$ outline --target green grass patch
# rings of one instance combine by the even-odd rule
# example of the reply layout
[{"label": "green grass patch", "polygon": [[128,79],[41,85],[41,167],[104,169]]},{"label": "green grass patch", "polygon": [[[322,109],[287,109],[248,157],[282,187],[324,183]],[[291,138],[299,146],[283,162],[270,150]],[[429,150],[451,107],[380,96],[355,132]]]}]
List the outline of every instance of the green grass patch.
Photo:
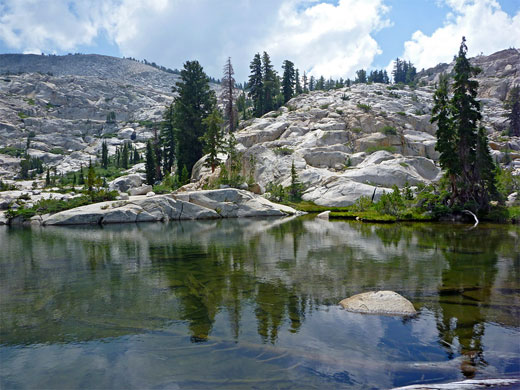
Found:
[{"label": "green grass patch", "polygon": [[397,135],[397,131],[394,126],[385,125],[384,127],[380,129],[380,132],[388,136],[395,135]]},{"label": "green grass patch", "polygon": [[273,149],[273,152],[278,155],[285,156],[292,155],[294,151],[293,149],[286,147],[278,147]]},{"label": "green grass patch", "polygon": [[321,106],[320,104],[320,109],[327,109],[329,106],[329,104],[322,104]]},{"label": "green grass patch", "polygon": [[28,115],[23,112],[18,112],[18,115],[20,119],[24,119],[29,117]]},{"label": "green grass patch", "polygon": [[395,153],[396,150],[395,147],[391,146],[372,146],[368,148],[364,151],[368,154],[371,154],[377,151],[385,150],[391,153]]},{"label": "green grass patch", "polygon": [[373,108],[370,105],[361,103],[359,103],[358,102],[357,107],[367,113]]},{"label": "green grass patch", "polygon": [[23,156],[24,152],[24,149],[22,148],[10,147],[6,147],[4,148],[0,148],[0,152],[1,154],[5,154],[14,157],[19,157]]},{"label": "green grass patch", "polygon": [[49,151],[50,153],[55,154],[64,155],[65,153],[63,149],[59,147],[54,147],[56,148],[53,148]]},{"label": "green grass patch", "polygon": [[401,111],[397,112],[396,113],[396,114],[404,117],[407,115],[405,112]]},{"label": "green grass patch", "polygon": [[35,103],[34,99],[30,98],[28,100],[27,98],[27,103],[30,105],[35,105]]}]

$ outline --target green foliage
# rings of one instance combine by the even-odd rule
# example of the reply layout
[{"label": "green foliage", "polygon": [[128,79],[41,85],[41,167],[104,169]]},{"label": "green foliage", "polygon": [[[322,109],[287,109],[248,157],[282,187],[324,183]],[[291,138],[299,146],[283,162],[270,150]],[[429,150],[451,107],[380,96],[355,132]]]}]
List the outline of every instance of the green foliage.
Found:
[{"label": "green foliage", "polygon": [[297,202],[301,199],[303,191],[303,184],[300,182],[295,168],[294,162],[293,160],[291,167],[291,184],[289,188],[288,194],[289,196],[289,200],[293,202]]},{"label": "green foliage", "polygon": [[184,64],[184,68],[181,72],[181,81],[176,83],[176,90],[179,95],[174,101],[173,118],[173,125],[175,133],[177,164],[178,170],[185,166],[190,173],[193,166],[203,155],[203,147],[201,139],[205,132],[206,128],[203,121],[213,110],[216,105],[216,100],[214,92],[209,88],[209,80],[202,67],[198,61],[188,61]]},{"label": "green foliage", "polygon": [[396,114],[404,117],[407,115],[405,112],[401,111],[397,112],[396,113]]},{"label": "green foliage", "polygon": [[31,98],[29,98],[28,100],[27,98],[27,103],[30,105],[35,105],[35,100]]},{"label": "green foliage", "polygon": [[352,210],[357,211],[362,211],[360,212],[366,211],[372,208],[374,204],[373,203],[370,197],[362,195],[363,196],[359,197],[351,208]]},{"label": "green foliage", "polygon": [[61,148],[59,147],[55,147],[51,149],[50,150],[49,152],[54,154],[63,155],[65,154],[64,150]]},{"label": "green foliage", "polygon": [[14,157],[22,157],[25,151],[23,148],[20,148],[8,146],[9,147],[0,148],[0,153]]},{"label": "green foliage", "polygon": [[112,124],[116,123],[116,115],[114,111],[111,111],[107,113],[106,118],[106,123]]},{"label": "green foliage", "polygon": [[510,136],[520,136],[520,86],[516,85],[510,90],[508,98],[506,101],[505,106],[510,112],[508,113],[509,133]]},{"label": "green foliage", "polygon": [[394,64],[394,69],[392,72],[394,83],[412,84],[415,80],[416,73],[416,69],[411,62],[407,62],[397,58]]},{"label": "green foliage", "polygon": [[282,83],[283,103],[287,103],[294,95],[295,91],[294,92],[295,80],[295,74],[294,63],[288,60],[285,60],[282,65],[283,73]]},{"label": "green foliage", "polygon": [[18,112],[18,115],[20,119],[24,119],[29,117],[30,116],[23,112]]},{"label": "green foliage", "polygon": [[388,96],[396,99],[400,99],[401,97],[400,95],[394,92],[390,92],[388,95]]},{"label": "green foliage", "polygon": [[401,196],[400,191],[398,187],[394,185],[392,188],[393,191],[388,193],[384,192],[379,201],[375,205],[375,210],[382,214],[387,214],[395,216],[398,216],[399,214],[405,207],[404,201]]},{"label": "green foliage", "polygon": [[502,199],[506,199],[508,195],[514,192],[520,192],[520,176],[514,176],[511,169],[503,169],[497,166],[496,175],[497,189]]},{"label": "green foliage", "polygon": [[288,200],[287,194],[283,186],[280,184],[269,183],[266,187],[266,192],[270,193],[269,200],[272,200],[271,201],[280,203]]},{"label": "green foliage", "polygon": [[0,192],[3,191],[7,191],[16,190],[17,188],[15,185],[3,182],[0,178]]},{"label": "green foliage", "polygon": [[217,155],[224,150],[223,136],[223,132],[222,128],[223,120],[218,110],[214,109],[210,115],[202,121],[206,128],[205,136],[201,137],[204,147],[203,152],[209,156],[206,159],[205,165],[211,168],[213,174],[215,168],[221,163]]},{"label": "green foliage", "polygon": [[181,185],[184,185],[189,183],[190,181],[190,176],[187,168],[186,165],[184,165],[181,171],[180,179],[179,180]]},{"label": "green foliage", "polygon": [[161,183],[153,186],[153,190],[156,194],[160,194],[169,193],[177,189],[181,186],[180,180],[177,174],[173,175],[167,174],[163,179]]},{"label": "green foliage", "polygon": [[397,135],[397,131],[394,126],[385,125],[384,127],[380,129],[380,132],[388,136],[395,135]]},{"label": "green foliage", "polygon": [[383,150],[387,151],[391,153],[395,153],[396,151],[395,147],[391,146],[370,146],[372,147],[368,147],[365,151],[367,154],[371,154],[377,151]]},{"label": "green foliage", "polygon": [[111,191],[101,190],[92,195],[84,195],[67,200],[60,200],[51,198],[49,199],[42,199],[34,204],[32,208],[26,208],[23,206],[16,210],[10,209],[6,212],[6,216],[10,219],[19,216],[25,219],[29,219],[35,215],[52,214],[78,207],[86,205],[105,201],[114,200],[118,195],[118,191]]},{"label": "green foliage", "polygon": [[276,155],[285,156],[292,155],[294,152],[294,150],[290,148],[286,147],[277,147],[273,149],[273,151]]},{"label": "green foliage", "polygon": [[146,157],[145,161],[146,177],[146,181],[149,185],[153,185],[156,180],[156,158],[154,149],[151,140],[148,140],[146,147]]},{"label": "green foliage", "polygon": [[367,113],[373,108],[370,105],[361,103],[359,103],[358,102],[357,107]]},{"label": "green foliage", "polygon": [[320,104],[320,109],[327,109],[329,106],[329,104],[322,104],[321,106]]},{"label": "green foliage", "polygon": [[109,160],[108,157],[108,147],[106,141],[103,141],[102,146],[101,164],[103,169],[107,169],[108,167]]}]

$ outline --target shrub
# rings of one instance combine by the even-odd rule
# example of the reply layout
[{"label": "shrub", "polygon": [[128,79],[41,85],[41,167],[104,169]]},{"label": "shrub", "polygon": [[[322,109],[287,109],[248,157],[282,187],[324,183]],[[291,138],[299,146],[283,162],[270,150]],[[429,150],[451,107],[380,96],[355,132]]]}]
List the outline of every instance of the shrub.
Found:
[{"label": "shrub", "polygon": [[327,109],[329,106],[329,104],[322,104],[324,105],[320,105],[320,109]]},{"label": "shrub", "polygon": [[24,119],[29,117],[28,115],[23,112],[18,112],[18,115],[20,119]]},{"label": "shrub", "polygon": [[8,146],[10,147],[0,148],[0,152],[1,154],[5,154],[14,157],[19,157],[23,156],[24,152],[24,149],[20,148],[12,147]]},{"label": "shrub", "polygon": [[398,111],[400,112],[396,112],[396,114],[402,116],[406,116],[406,113],[402,111]]},{"label": "shrub", "polygon": [[390,92],[388,95],[388,96],[396,99],[400,99],[401,97],[400,95],[394,92]]},{"label": "shrub", "polygon": [[353,210],[358,211],[366,211],[373,207],[374,205],[371,199],[367,196],[364,196],[364,195],[359,198],[356,201],[352,207]]},{"label": "shrub", "polygon": [[393,191],[388,193],[384,192],[379,201],[375,205],[375,210],[382,214],[387,214],[397,216],[405,209],[405,204],[402,198],[398,187],[395,184],[392,188]]},{"label": "shrub", "polygon": [[395,147],[391,146],[373,146],[368,148],[364,151],[368,154],[371,154],[377,151],[383,150],[387,151],[391,153],[395,153]]},{"label": "shrub", "polygon": [[372,107],[370,105],[361,103],[359,103],[358,102],[357,107],[367,113],[371,110]]},{"label": "shrub", "polygon": [[294,150],[290,148],[286,147],[276,147],[278,148],[274,148],[273,151],[275,154],[283,156],[287,156],[293,154]]},{"label": "shrub", "polygon": [[35,105],[35,103],[34,99],[30,98],[27,100],[27,103],[30,105]]},{"label": "shrub", "polygon": [[380,129],[380,132],[386,135],[397,135],[397,132],[395,128],[391,126],[387,125],[384,126],[384,127]]},{"label": "shrub", "polygon": [[64,154],[64,150],[63,149],[59,147],[55,147],[50,150],[50,153],[54,154],[58,154],[62,155]]}]

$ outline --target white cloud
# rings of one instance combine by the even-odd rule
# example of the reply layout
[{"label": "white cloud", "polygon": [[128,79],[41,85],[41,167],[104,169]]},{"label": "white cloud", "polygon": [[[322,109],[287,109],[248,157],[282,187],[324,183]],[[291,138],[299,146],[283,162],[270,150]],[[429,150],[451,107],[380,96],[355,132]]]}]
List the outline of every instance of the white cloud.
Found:
[{"label": "white cloud", "polygon": [[488,54],[511,47],[520,47],[520,10],[513,16],[509,16],[506,12],[502,11],[500,6],[496,0],[445,0],[445,3],[453,10],[447,16],[444,25],[428,36],[419,30],[414,33],[409,41],[405,42],[403,58],[412,61],[418,69],[431,67],[441,62],[450,62],[457,53],[462,37],[466,36],[469,56],[474,56],[480,53]]},{"label": "white cloud", "polygon": [[299,69],[309,71],[313,74],[337,77],[353,76],[356,69],[369,67],[380,49],[372,34],[390,24],[384,17],[387,10],[382,0],[338,0],[336,4],[324,3],[314,0],[197,0],[94,0],[90,1],[72,0],[55,0],[43,2],[36,0],[4,0],[4,5],[0,5],[0,39],[9,47],[23,51],[39,52],[72,51],[80,45],[93,45],[102,30],[117,44],[122,55],[146,59],[169,67],[180,67],[185,60],[198,59],[209,74],[218,77],[227,57],[231,55],[238,80],[245,80],[249,72],[249,63],[256,52],[267,51],[278,69],[285,58],[293,61]]}]

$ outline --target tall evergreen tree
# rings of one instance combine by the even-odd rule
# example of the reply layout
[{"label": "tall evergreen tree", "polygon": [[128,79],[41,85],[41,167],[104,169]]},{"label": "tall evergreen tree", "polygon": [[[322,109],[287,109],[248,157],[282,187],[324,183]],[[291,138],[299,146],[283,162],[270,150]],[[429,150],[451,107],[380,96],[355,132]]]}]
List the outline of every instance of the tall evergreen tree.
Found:
[{"label": "tall evergreen tree", "polygon": [[129,147],[127,142],[124,142],[123,147],[121,153],[121,165],[123,169],[128,169],[129,165]]},{"label": "tall evergreen tree", "polygon": [[108,159],[108,149],[106,141],[103,141],[102,145],[101,162],[102,168],[107,169],[108,167],[109,160]]},{"label": "tall evergreen tree", "polygon": [[295,71],[295,94],[296,96],[302,94],[303,92],[303,90],[302,85],[300,81],[300,76],[299,71],[297,68]]},{"label": "tall evergreen tree", "polygon": [[288,60],[284,60],[282,67],[284,71],[283,74],[282,85],[282,89],[284,104],[288,102],[294,95],[295,75],[294,63]]},{"label": "tall evergreen tree", "polygon": [[275,99],[280,87],[277,88],[277,77],[272,64],[269,56],[267,52],[264,52],[262,56],[262,65],[263,87],[263,110],[262,115],[273,110],[275,106]]},{"label": "tall evergreen tree", "polygon": [[506,106],[510,111],[508,115],[509,129],[509,136],[516,136],[520,137],[520,86],[516,85],[510,90],[508,98],[506,102]]},{"label": "tall evergreen tree", "polygon": [[[175,162],[175,157],[176,145],[174,123],[175,120],[174,115],[174,105],[172,102],[166,109],[163,115],[163,120],[161,124],[160,133],[160,142],[163,148],[163,171],[165,175],[171,173],[173,166]],[[137,149],[134,153],[134,158],[137,151]]]},{"label": "tall evergreen tree", "polygon": [[207,166],[211,167],[212,172],[214,172],[216,167],[219,165],[220,161],[217,154],[223,151],[223,137],[222,126],[223,120],[218,110],[214,109],[210,115],[203,121],[206,127],[206,131],[202,139],[204,147],[204,153],[208,154],[206,161]]},{"label": "tall evergreen tree", "polygon": [[363,69],[359,69],[361,70],[356,71],[356,78],[355,83],[367,83],[367,78],[366,71]]},{"label": "tall evergreen tree", "polygon": [[229,131],[231,132],[235,131],[236,125],[236,110],[234,106],[234,98],[235,80],[233,76],[234,72],[230,57],[229,56],[224,68],[224,75],[222,79],[221,84],[223,91],[222,98],[223,98],[225,118],[227,122]]},{"label": "tall evergreen tree", "polygon": [[152,142],[149,138],[146,145],[145,165],[146,175],[146,181],[149,185],[153,185],[155,183],[156,175],[155,153],[153,147]]},{"label": "tall evergreen tree", "polygon": [[250,65],[251,74],[250,74],[248,83],[249,89],[249,95],[253,102],[253,110],[254,116],[259,117],[264,113],[264,103],[263,105],[264,97],[264,89],[262,69],[262,62],[261,57],[259,53],[256,53]]},{"label": "tall evergreen tree", "polygon": [[303,93],[307,93],[309,92],[308,83],[308,79],[305,71],[304,70],[303,79]]},{"label": "tall evergreen tree", "polygon": [[309,82],[309,91],[314,91],[315,89],[315,83],[316,85],[315,77],[311,75]]},{"label": "tall evergreen tree", "polygon": [[214,93],[209,86],[209,80],[202,67],[197,61],[188,61],[184,64],[184,68],[181,72],[181,81],[176,83],[176,89],[178,96],[174,103],[174,122],[178,169],[185,166],[189,173],[196,161],[201,158],[203,154],[202,145],[200,138],[205,133],[205,128],[202,121],[212,111],[216,104],[216,99]]},{"label": "tall evergreen tree", "polygon": [[487,136],[485,130],[479,123],[481,119],[480,104],[476,99],[478,87],[478,82],[472,78],[478,73],[478,69],[472,67],[466,56],[467,47],[463,36],[454,69],[453,97],[447,102],[447,81],[441,79],[441,83],[434,97],[434,107],[432,120],[438,123],[437,135],[438,139],[437,149],[441,154],[440,159],[441,165],[447,172],[452,188],[452,201],[464,206],[471,207],[481,210],[487,210],[489,206],[489,201],[495,194],[495,185],[494,166],[489,150]]}]

